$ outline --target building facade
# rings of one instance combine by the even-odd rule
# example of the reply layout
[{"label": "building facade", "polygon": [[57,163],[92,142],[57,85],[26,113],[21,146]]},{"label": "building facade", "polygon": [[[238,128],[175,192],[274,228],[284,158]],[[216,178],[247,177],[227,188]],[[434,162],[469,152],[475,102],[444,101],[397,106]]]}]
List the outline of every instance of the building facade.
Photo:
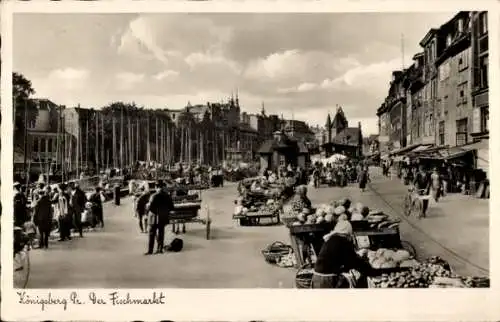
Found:
[{"label": "building facade", "polygon": [[488,12],[485,11],[481,12],[471,12],[471,29],[472,75],[472,92],[473,108],[472,131],[471,135],[474,141],[484,139],[489,137],[489,91],[488,72],[489,68],[488,61],[489,44],[488,35]]},{"label": "building facade", "polygon": [[472,122],[472,100],[471,71],[470,64],[472,59],[471,50],[471,37],[469,25],[469,12],[461,12],[454,17],[440,28],[437,39],[437,48],[438,56],[435,63],[438,77],[437,88],[437,96],[435,109],[436,127],[436,139],[435,144],[439,146],[458,146],[465,145],[471,142]]}]

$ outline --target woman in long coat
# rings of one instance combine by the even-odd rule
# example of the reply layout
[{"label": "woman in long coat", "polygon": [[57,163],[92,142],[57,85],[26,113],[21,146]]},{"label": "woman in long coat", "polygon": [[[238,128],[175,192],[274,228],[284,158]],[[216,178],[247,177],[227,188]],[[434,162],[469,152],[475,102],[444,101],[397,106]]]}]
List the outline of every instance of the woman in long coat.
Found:
[{"label": "woman in long coat", "polygon": [[358,177],[359,188],[364,192],[366,185],[369,180],[368,169],[365,167],[359,172]]}]

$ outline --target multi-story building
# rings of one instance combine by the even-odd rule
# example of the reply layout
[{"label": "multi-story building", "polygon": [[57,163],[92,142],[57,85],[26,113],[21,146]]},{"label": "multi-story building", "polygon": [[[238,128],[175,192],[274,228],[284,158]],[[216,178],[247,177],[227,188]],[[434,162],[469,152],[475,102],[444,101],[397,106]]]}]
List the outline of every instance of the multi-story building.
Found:
[{"label": "multi-story building", "polygon": [[471,12],[471,23],[472,27],[471,34],[472,60],[471,59],[472,68],[472,91],[473,109],[472,130],[471,135],[475,141],[484,138],[488,138],[489,134],[489,104],[488,59],[488,50],[489,46],[488,35],[488,13],[485,11],[481,12]]},{"label": "multi-story building", "polygon": [[423,70],[423,76],[424,86],[422,90],[422,111],[421,111],[423,122],[422,134],[421,132],[423,142],[430,142],[434,143],[436,140],[436,133],[435,110],[437,98],[437,71],[435,64],[437,57],[437,41],[438,29],[431,29],[420,42],[420,46],[424,49]]},{"label": "multi-story building", "polygon": [[285,120],[284,125],[284,131],[285,135],[294,139],[304,142],[309,142],[314,140],[314,133],[310,130],[308,125],[304,121],[296,120]]},{"label": "multi-story building", "polygon": [[[407,102],[406,107],[406,139],[408,145],[429,143],[424,141],[423,128],[424,128],[423,100],[424,83],[423,74],[424,53],[419,53],[413,56],[413,63],[407,70],[405,81],[405,86]],[[427,137],[427,141],[429,141],[429,137]]]},{"label": "multi-story building", "polygon": [[73,153],[76,145],[75,138],[70,134],[65,131],[66,124],[63,112],[65,108],[58,105],[47,99],[32,99],[33,103],[36,105],[38,112],[36,119],[27,124],[27,149],[28,153],[27,158],[30,173],[38,174],[39,173],[46,173],[50,171],[54,165],[63,163],[70,164],[74,158]]},{"label": "multi-story building", "polygon": [[437,99],[435,109],[435,116],[437,124],[436,133],[437,133],[436,142],[437,146],[460,146],[471,142],[472,122],[471,69],[470,67],[471,57],[469,18],[469,12],[461,12],[456,15],[439,29],[437,40],[437,48],[438,56],[435,62],[438,73]]},{"label": "multi-story building", "polygon": [[406,129],[407,123],[406,116],[407,112],[406,103],[406,95],[405,82],[407,70],[402,71],[393,71],[392,76],[392,80],[390,84],[389,92],[384,102],[377,111],[377,115],[379,118],[379,139],[381,152],[384,153],[405,147],[407,143]]}]

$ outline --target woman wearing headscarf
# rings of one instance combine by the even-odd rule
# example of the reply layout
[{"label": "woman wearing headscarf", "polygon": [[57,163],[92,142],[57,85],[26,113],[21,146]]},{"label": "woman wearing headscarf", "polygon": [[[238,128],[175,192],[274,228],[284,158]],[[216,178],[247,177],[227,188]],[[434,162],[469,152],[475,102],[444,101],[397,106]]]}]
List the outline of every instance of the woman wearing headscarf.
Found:
[{"label": "woman wearing headscarf", "polygon": [[311,288],[353,288],[361,276],[371,276],[373,273],[373,268],[365,261],[357,255],[352,239],[353,230],[351,224],[345,220],[339,220],[332,232],[324,236],[325,241],[320,251],[315,264],[312,280]]},{"label": "woman wearing headscarf", "polygon": [[301,213],[304,208],[311,209],[311,202],[307,196],[307,187],[303,185],[296,187],[296,189],[295,194],[291,204],[293,210]]}]

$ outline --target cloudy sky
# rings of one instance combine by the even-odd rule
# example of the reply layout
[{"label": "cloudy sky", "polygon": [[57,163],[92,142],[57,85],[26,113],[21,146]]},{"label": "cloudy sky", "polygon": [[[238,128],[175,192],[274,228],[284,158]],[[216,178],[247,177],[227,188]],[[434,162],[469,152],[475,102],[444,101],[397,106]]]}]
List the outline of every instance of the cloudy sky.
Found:
[{"label": "cloudy sky", "polygon": [[68,106],[99,107],[116,100],[126,101],[153,108],[182,108],[189,100],[192,104],[224,100],[238,89],[242,109],[248,112],[259,112],[263,101],[268,113],[283,114],[285,118],[301,119],[312,124],[324,125],[327,113],[334,112],[337,104],[342,106],[353,127],[361,120],[364,134],[377,133],[375,112],[387,93],[391,72],[402,67],[402,34],[404,34],[404,60],[406,65],[411,64],[411,57],[420,50],[418,43],[430,28],[439,26],[452,17],[454,13],[356,14],[325,13],[321,14],[173,14],[16,14],[14,21],[14,70],[23,74],[33,82],[37,97],[44,97]]}]

